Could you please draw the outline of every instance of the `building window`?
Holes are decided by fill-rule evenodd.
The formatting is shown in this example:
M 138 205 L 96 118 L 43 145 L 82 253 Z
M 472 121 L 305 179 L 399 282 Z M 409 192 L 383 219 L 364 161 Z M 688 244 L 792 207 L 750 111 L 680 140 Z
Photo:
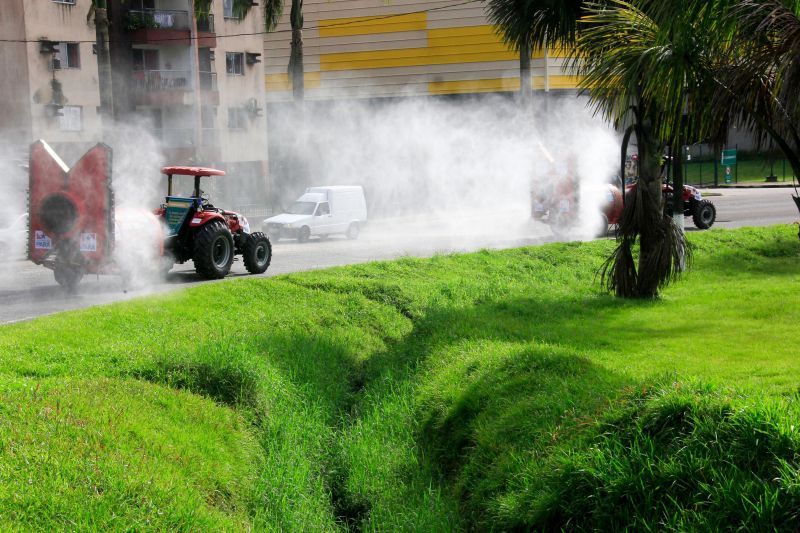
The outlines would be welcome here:
M 242 130 L 246 128 L 246 113 L 244 109 L 239 107 L 228 108 L 228 128 L 234 130 Z
M 233 5 L 234 0 L 223 0 L 223 10 L 225 19 L 234 19 L 239 18 L 234 15 Z
M 244 53 L 238 52 L 226 52 L 226 70 L 227 74 L 232 75 L 244 75 Z
M 132 2 L 131 9 L 136 11 L 155 10 L 155 0 L 133 0 Z
M 79 43 L 59 42 L 57 45 L 58 51 L 55 53 L 53 67 L 55 69 L 80 69 L 80 52 Z
M 159 60 L 159 51 L 150 49 L 140 49 L 134 48 L 132 51 L 132 71 L 142 71 L 146 70 L 151 71 L 159 70 L 160 61 Z
M 82 106 L 63 106 L 61 110 L 61 115 L 59 118 L 59 127 L 61 131 L 82 131 Z
M 210 106 L 201 106 L 201 124 L 203 129 L 213 129 L 215 126 L 215 119 L 217 112 L 217 108 Z

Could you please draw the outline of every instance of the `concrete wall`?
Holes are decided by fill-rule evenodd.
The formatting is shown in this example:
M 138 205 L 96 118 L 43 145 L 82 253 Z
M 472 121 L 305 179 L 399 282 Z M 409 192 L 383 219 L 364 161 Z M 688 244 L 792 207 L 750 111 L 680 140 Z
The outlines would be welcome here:
M 51 71 L 49 64 L 51 55 L 41 53 L 39 42 L 27 43 L 27 63 L 29 71 L 30 112 L 32 116 L 32 137 L 45 139 L 52 143 L 67 142 L 95 142 L 100 139 L 100 121 L 97 109 L 99 102 L 97 62 L 91 45 L 95 38 L 95 28 L 85 21 L 91 5 L 91 0 L 76 0 L 76 5 L 62 4 L 49 1 L 25 2 L 25 32 L 28 40 L 46 39 L 52 41 L 80 42 L 80 68 Z M 54 78 L 61 83 L 66 105 L 82 107 L 82 126 L 80 131 L 61 131 L 59 118 L 48 116 L 45 105 L 51 102 L 53 97 L 52 82 Z
M 398 0 L 389 4 L 380 0 L 305 0 L 304 5 L 304 58 L 306 90 L 308 99 L 460 94 L 519 91 L 519 55 L 506 47 L 488 23 L 481 3 L 454 7 L 447 0 Z M 290 28 L 287 10 L 275 32 L 265 36 L 266 84 L 269 101 L 289 100 L 291 95 L 287 70 L 290 48 Z M 533 88 L 544 88 L 546 75 L 551 89 L 574 89 L 577 81 L 564 70 L 558 50 L 550 54 L 546 73 L 543 51 L 534 51 L 532 63 Z
M 263 55 L 263 38 L 258 33 L 263 31 L 263 6 L 252 7 L 244 20 L 225 19 L 223 15 L 223 1 L 214 1 L 213 8 L 216 32 L 220 36 L 224 36 L 247 33 L 257 35 L 247 35 L 218 38 L 213 67 L 216 73 L 220 96 L 217 118 L 219 124 L 223 161 L 261 161 L 267 159 L 267 132 L 264 93 L 264 63 L 260 62 L 252 65 L 244 64 L 244 75 L 230 75 L 226 73 L 226 52 L 258 53 Z M 246 113 L 246 128 L 241 130 L 228 128 L 228 108 L 252 108 L 253 101 L 260 112 L 256 113 Z
M 27 46 L 23 43 L 7 43 L 0 43 L 0 104 L 0 141 L 7 142 L 18 140 L 22 138 L 27 140 L 30 135 L 30 119 L 28 67 L 27 60 Z M 5 39 L 25 41 L 25 22 L 23 0 L 4 0 L 0 9 L 0 34 Z

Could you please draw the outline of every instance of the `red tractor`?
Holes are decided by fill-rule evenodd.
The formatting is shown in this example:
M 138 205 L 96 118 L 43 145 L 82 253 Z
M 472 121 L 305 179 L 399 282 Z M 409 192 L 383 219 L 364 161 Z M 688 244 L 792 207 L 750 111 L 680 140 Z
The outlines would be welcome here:
M 692 186 L 683 185 L 683 198 L 684 216 L 691 217 L 696 227 L 703 230 L 711 228 L 716 218 L 716 207 L 709 201 L 703 199 L 700 190 Z M 605 216 L 609 224 L 618 224 L 623 207 L 619 188 L 614 185 L 608 185 L 610 199 L 613 195 L 613 200 L 606 202 L 603 206 Z M 674 190 L 671 184 L 666 183 L 662 184 L 662 192 L 665 212 L 670 215 L 673 211 L 673 198 Z M 637 184 L 626 185 L 626 192 L 630 192 Z
M 571 229 L 579 224 L 577 181 L 573 179 L 564 179 L 559 181 L 548 195 L 548 191 L 532 191 L 532 218 L 546 221 L 557 236 L 567 235 Z M 703 199 L 699 190 L 693 186 L 683 185 L 684 216 L 691 216 L 698 229 L 709 229 L 716 220 L 716 207 L 709 201 Z M 607 232 L 609 224 L 614 225 L 619 223 L 623 208 L 623 200 L 620 187 L 607 183 L 604 193 L 604 197 L 600 207 L 601 219 L 596 234 L 603 237 Z M 673 187 L 664 183 L 662 190 L 664 200 L 665 212 L 672 213 Z M 633 183 L 626 186 L 626 193 L 631 191 L 637 185 Z
M 688 185 L 683 185 L 683 199 L 684 215 L 692 218 L 695 225 L 698 229 L 709 229 L 714 223 L 716 219 L 716 209 L 713 203 L 708 200 L 703 199 L 700 191 L 696 188 Z M 664 196 L 666 213 L 673 213 L 673 186 L 665 183 L 662 187 L 662 192 Z
M 260 232 L 250 233 L 247 221 L 242 215 L 214 207 L 202 195 L 199 185 L 201 176 L 222 176 L 224 172 L 212 169 L 188 167 L 164 167 L 164 171 L 168 176 L 168 194 L 165 204 L 155 212 L 140 208 L 115 208 L 111 176 L 111 148 L 100 143 L 88 152 L 70 169 L 45 141 L 37 141 L 31 146 L 28 218 L 28 259 L 53 270 L 56 281 L 67 288 L 75 287 L 86 273 L 117 274 L 132 280 L 138 275 L 169 270 L 175 262 L 194 261 L 197 272 L 206 279 L 222 278 L 228 273 L 236 254 L 242 254 L 246 269 L 252 273 L 263 273 L 271 262 L 271 245 L 266 235 Z M 194 189 L 190 197 L 172 196 L 172 175 L 194 175 Z
M 230 271 L 235 255 L 242 255 L 245 268 L 252 274 L 263 273 L 269 266 L 271 259 L 271 244 L 267 235 L 261 232 L 251 232 L 247 219 L 241 214 L 221 209 L 211 205 L 200 188 L 201 177 L 224 176 L 224 171 L 209 168 L 195 167 L 169 166 L 162 169 L 168 180 L 166 201 L 155 213 L 164 220 L 167 230 L 164 246 L 167 265 L 171 267 L 170 261 L 181 263 L 192 259 L 197 273 L 207 279 L 217 279 L 225 277 Z M 195 177 L 191 197 L 173 196 L 173 175 L 186 175 Z

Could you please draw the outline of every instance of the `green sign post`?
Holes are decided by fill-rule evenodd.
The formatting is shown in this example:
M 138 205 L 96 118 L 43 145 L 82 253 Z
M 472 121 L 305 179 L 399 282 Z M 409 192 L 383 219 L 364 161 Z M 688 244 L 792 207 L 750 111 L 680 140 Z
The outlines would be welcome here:
M 725 183 L 731 183 L 733 178 L 733 168 L 737 163 L 737 149 L 722 150 L 721 164 L 725 169 Z

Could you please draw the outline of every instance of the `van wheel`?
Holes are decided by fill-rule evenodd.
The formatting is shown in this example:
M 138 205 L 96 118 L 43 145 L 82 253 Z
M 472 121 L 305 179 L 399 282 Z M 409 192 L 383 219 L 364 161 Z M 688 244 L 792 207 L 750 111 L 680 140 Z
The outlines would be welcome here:
M 298 237 L 297 238 L 298 242 L 304 243 L 308 241 L 310 237 L 310 229 L 308 226 L 304 226 L 302 227 L 301 227 L 298 233 Z
M 360 229 L 358 224 L 356 223 L 351 223 L 347 230 L 346 235 L 348 239 L 354 240 L 358 238 Z

